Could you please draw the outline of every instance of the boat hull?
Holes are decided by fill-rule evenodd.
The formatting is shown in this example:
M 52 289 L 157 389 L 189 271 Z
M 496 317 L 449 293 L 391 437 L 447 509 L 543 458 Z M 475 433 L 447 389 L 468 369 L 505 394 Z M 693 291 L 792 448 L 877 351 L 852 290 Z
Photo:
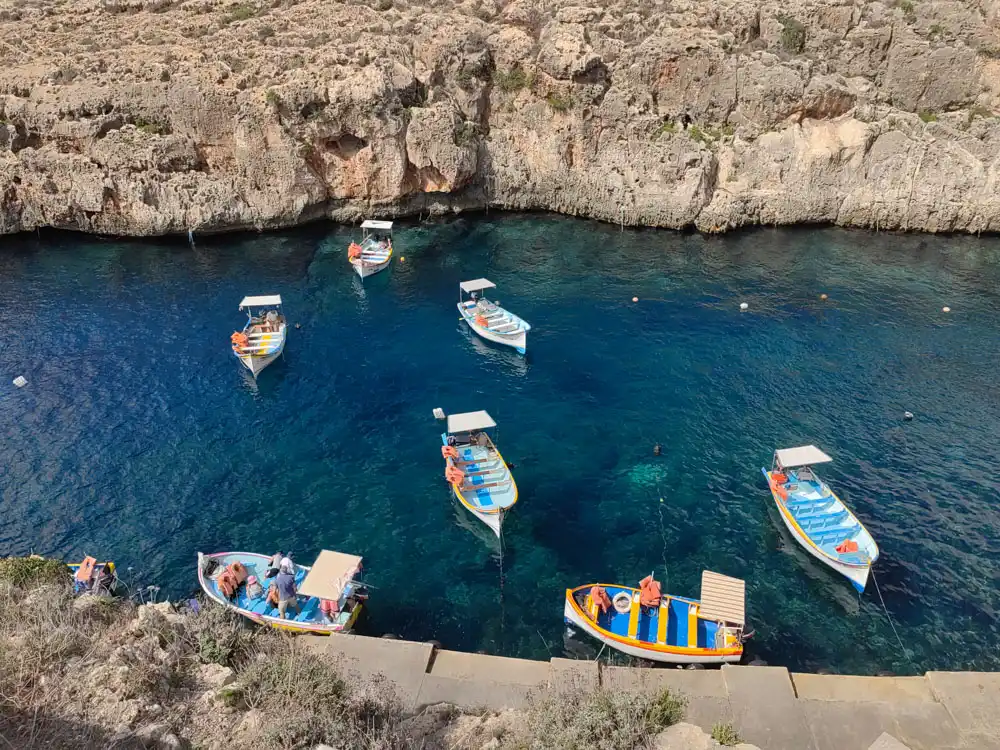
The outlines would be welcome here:
M 262 371 L 280 357 L 283 351 L 284 345 L 283 341 L 278 351 L 264 356 L 235 354 L 245 368 L 250 371 L 255 379 Z
M 564 606 L 564 622 L 600 641 L 608 647 L 633 657 L 662 663 L 685 664 L 709 664 L 738 663 L 742 657 L 742 647 L 726 649 L 688 648 L 663 644 L 644 643 L 640 641 L 621 637 L 597 626 L 580 607 L 574 598 L 574 593 L 591 588 L 589 583 L 587 586 L 566 590 Z
M 350 632 L 357 620 L 363 607 L 360 602 L 354 607 L 345 623 L 333 623 L 286 620 L 274 615 L 258 613 L 237 605 L 223 597 L 204 573 L 204 560 L 215 558 L 219 562 L 237 560 L 245 564 L 250 575 L 255 575 L 263 585 L 266 581 L 264 574 L 270 561 L 270 556 L 255 553 L 239 552 L 223 552 L 210 554 L 198 553 L 198 580 L 203 591 L 212 601 L 240 614 L 255 623 L 294 633 L 306 633 L 323 636 L 341 632 Z M 297 572 L 310 570 L 309 566 L 296 566 Z
M 872 561 L 866 564 L 856 564 L 844 562 L 820 549 L 804 530 L 799 525 L 781 497 L 778 493 L 776 483 L 772 480 L 770 472 L 761 468 L 766 480 L 779 514 L 785 526 L 797 542 L 813 557 L 840 574 L 847 578 L 858 592 L 864 592 L 869 577 L 872 563 L 877 557 L 877 553 Z M 840 499 L 836 498 L 839 503 L 847 510 Z
M 527 330 L 522 329 L 510 334 L 504 334 L 495 332 L 476 324 L 474 316 L 460 303 L 458 309 L 463 319 L 475 334 L 486 340 L 513 348 L 522 354 L 526 354 Z
M 391 263 L 391 256 L 383 262 L 377 264 L 365 263 L 352 259 L 351 264 L 358 276 L 362 279 L 369 277 L 382 271 L 389 267 Z

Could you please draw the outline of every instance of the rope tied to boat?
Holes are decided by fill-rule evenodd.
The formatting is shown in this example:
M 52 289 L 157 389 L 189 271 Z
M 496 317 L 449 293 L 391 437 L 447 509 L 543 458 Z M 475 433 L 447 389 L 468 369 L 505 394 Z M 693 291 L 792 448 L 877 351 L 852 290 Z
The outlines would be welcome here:
M 873 581 L 881 603 L 884 612 L 904 656 L 913 669 L 915 674 L 921 674 L 917 667 L 906 648 L 897 630 L 888 610 L 878 584 L 874 569 L 870 569 L 870 574 Z

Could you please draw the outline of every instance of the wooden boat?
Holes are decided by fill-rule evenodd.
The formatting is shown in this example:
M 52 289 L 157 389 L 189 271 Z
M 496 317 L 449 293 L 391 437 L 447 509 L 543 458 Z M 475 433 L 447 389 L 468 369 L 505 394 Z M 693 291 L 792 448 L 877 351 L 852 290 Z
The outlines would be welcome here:
M 506 463 L 487 431 L 495 428 L 496 424 L 486 411 L 470 412 L 447 416 L 447 431 L 442 434 L 442 453 L 446 461 L 445 476 L 451 485 L 456 498 L 467 510 L 484 523 L 499 537 L 504 515 L 517 502 L 518 494 L 516 484 Z
M 521 354 L 526 353 L 526 339 L 531 327 L 527 322 L 488 299 L 482 294 L 485 290 L 495 288 L 495 284 L 484 278 L 461 282 L 458 309 L 463 319 L 476 334 L 487 340 L 515 348 Z
M 264 578 L 271 560 L 269 555 L 243 552 L 198 553 L 198 578 L 202 589 L 210 599 L 241 614 L 254 622 L 292 632 L 325 635 L 337 632 L 349 632 L 356 622 L 367 596 L 367 589 L 356 579 L 361 569 L 361 557 L 331 551 L 323 549 L 312 566 L 295 566 L 295 579 L 299 612 L 289 608 L 288 619 L 280 619 L 277 607 L 268 602 L 267 591 L 272 579 Z M 220 587 L 220 576 L 236 562 L 245 568 L 248 582 L 252 575 L 263 587 L 263 595 L 252 597 L 248 592 L 249 586 L 245 583 L 238 586 L 233 599 L 228 599 Z M 322 612 L 320 602 L 324 601 L 336 602 L 335 614 L 330 618 Z
M 631 656 L 664 663 L 715 663 L 738 662 L 743 655 L 743 642 L 750 636 L 745 634 L 745 581 L 709 571 L 703 571 L 701 601 L 671 595 L 661 596 L 658 583 L 651 576 L 642 583 L 652 582 L 648 599 L 646 589 L 614 584 L 589 584 L 565 590 L 564 621 L 614 649 Z
M 865 527 L 846 506 L 812 470 L 813 465 L 831 462 L 832 458 L 813 445 L 776 450 L 771 472 L 762 468 L 781 518 L 792 535 L 811 555 L 848 578 L 860 593 L 865 589 L 872 564 L 878 559 L 879 551 L 875 541 Z
M 114 561 L 98 562 L 95 558 L 87 556 L 81 562 L 66 564 L 73 576 L 74 592 L 80 594 L 89 593 L 113 596 L 117 595 L 119 588 L 119 581 Z
M 240 304 L 239 311 L 247 310 L 248 319 L 242 331 L 232 334 L 231 339 L 233 353 L 250 372 L 255 379 L 259 373 L 282 354 L 287 336 L 287 323 L 281 308 L 282 302 L 279 294 L 265 296 L 246 296 Z M 253 308 L 258 308 L 258 314 L 254 315 Z
M 363 279 L 385 269 L 390 265 L 393 252 L 392 237 L 391 232 L 394 222 L 388 221 L 365 220 L 361 225 L 363 236 L 361 243 L 352 242 L 348 249 L 348 259 L 358 276 Z

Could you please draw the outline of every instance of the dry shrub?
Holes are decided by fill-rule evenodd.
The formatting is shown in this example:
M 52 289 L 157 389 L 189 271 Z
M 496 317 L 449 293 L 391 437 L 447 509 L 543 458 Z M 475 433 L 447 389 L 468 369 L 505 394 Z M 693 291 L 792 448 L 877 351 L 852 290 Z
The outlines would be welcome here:
M 333 664 L 297 640 L 275 632 L 257 643 L 258 650 L 238 674 L 236 685 L 225 691 L 228 701 L 241 703 L 265 718 L 259 730 L 262 746 L 278 748 L 307 748 L 323 742 L 337 748 L 392 750 L 406 746 L 398 730 L 402 708 L 391 686 L 380 681 L 349 687 Z
M 255 628 L 244 618 L 229 610 L 211 603 L 207 603 L 200 607 L 197 612 L 189 614 L 185 620 L 185 636 L 193 652 L 202 664 L 216 664 L 237 669 L 247 662 L 253 651 L 255 642 L 259 636 L 267 637 L 268 631 Z
M 0 712 L 7 714 L 32 711 L 45 702 L 50 694 L 58 690 L 58 680 L 45 680 L 49 675 L 59 672 L 69 659 L 112 649 L 105 639 L 105 634 L 112 623 L 125 619 L 124 612 L 132 612 L 127 605 L 93 597 L 79 599 L 73 595 L 68 575 L 59 583 L 44 583 L 65 575 L 65 565 L 47 560 L 43 566 L 27 557 L 28 563 L 11 576 L 12 567 L 8 560 L 4 570 L 10 577 L 0 582 Z M 29 567 L 35 572 L 34 577 L 24 574 Z M 11 578 L 25 583 L 18 585 L 10 583 Z
M 595 690 L 574 688 L 556 693 L 546 692 L 538 695 L 526 713 L 525 721 L 500 741 L 502 750 L 615 750 L 650 747 L 653 736 L 663 729 L 680 721 L 684 716 L 685 700 L 667 689 L 656 695 L 636 694 L 599 687 Z

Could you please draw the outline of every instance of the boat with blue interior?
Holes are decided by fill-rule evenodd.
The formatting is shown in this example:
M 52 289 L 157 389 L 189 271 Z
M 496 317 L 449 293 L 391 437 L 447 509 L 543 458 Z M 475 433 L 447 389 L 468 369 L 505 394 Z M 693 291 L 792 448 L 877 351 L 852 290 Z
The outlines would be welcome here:
M 280 295 L 266 295 L 262 296 L 247 296 L 240 303 L 239 310 L 247 312 L 248 319 L 242 330 L 231 334 L 231 344 L 233 353 L 255 378 L 263 370 L 282 354 L 287 336 L 287 323 L 282 310 L 282 301 Z
M 588 584 L 565 590 L 564 621 L 610 647 L 630 656 L 658 662 L 683 664 L 736 663 L 742 658 L 744 641 L 753 634 L 745 634 L 745 581 L 709 571 L 703 571 L 700 600 L 662 594 L 661 587 L 652 574 L 641 581 L 639 587 L 614 584 Z
M 499 537 L 504 516 L 518 500 L 518 490 L 510 470 L 488 431 L 496 429 L 496 423 L 485 410 L 484 411 L 448 415 L 446 432 L 442 434 L 442 455 L 445 460 L 445 478 L 452 487 L 455 497 L 465 508 L 490 528 Z
M 879 558 L 879 549 L 870 533 L 851 511 L 812 470 L 814 465 L 830 462 L 834 459 L 813 445 L 776 450 L 771 471 L 761 468 L 781 518 L 791 534 L 809 554 L 848 578 L 859 593 L 865 589 L 872 565 Z
M 352 242 L 348 249 L 348 260 L 361 280 L 383 270 L 390 265 L 393 252 L 392 235 L 393 221 L 365 220 L 361 225 L 363 235 L 360 243 Z
M 272 577 L 270 586 L 266 587 L 269 572 L 273 572 L 272 556 L 245 552 L 198 553 L 198 578 L 202 589 L 209 598 L 257 623 L 292 632 L 325 635 L 338 632 L 349 632 L 353 627 L 368 596 L 366 586 L 356 579 L 361 574 L 362 558 L 358 556 L 323 549 L 311 567 L 291 563 L 296 591 L 295 604 L 284 619 L 278 609 L 277 590 Z
M 484 292 L 497 286 L 486 278 L 460 282 L 458 309 L 463 319 L 474 333 L 487 340 L 514 348 L 521 354 L 526 353 L 526 338 L 531 326 L 521 318 L 486 298 Z

